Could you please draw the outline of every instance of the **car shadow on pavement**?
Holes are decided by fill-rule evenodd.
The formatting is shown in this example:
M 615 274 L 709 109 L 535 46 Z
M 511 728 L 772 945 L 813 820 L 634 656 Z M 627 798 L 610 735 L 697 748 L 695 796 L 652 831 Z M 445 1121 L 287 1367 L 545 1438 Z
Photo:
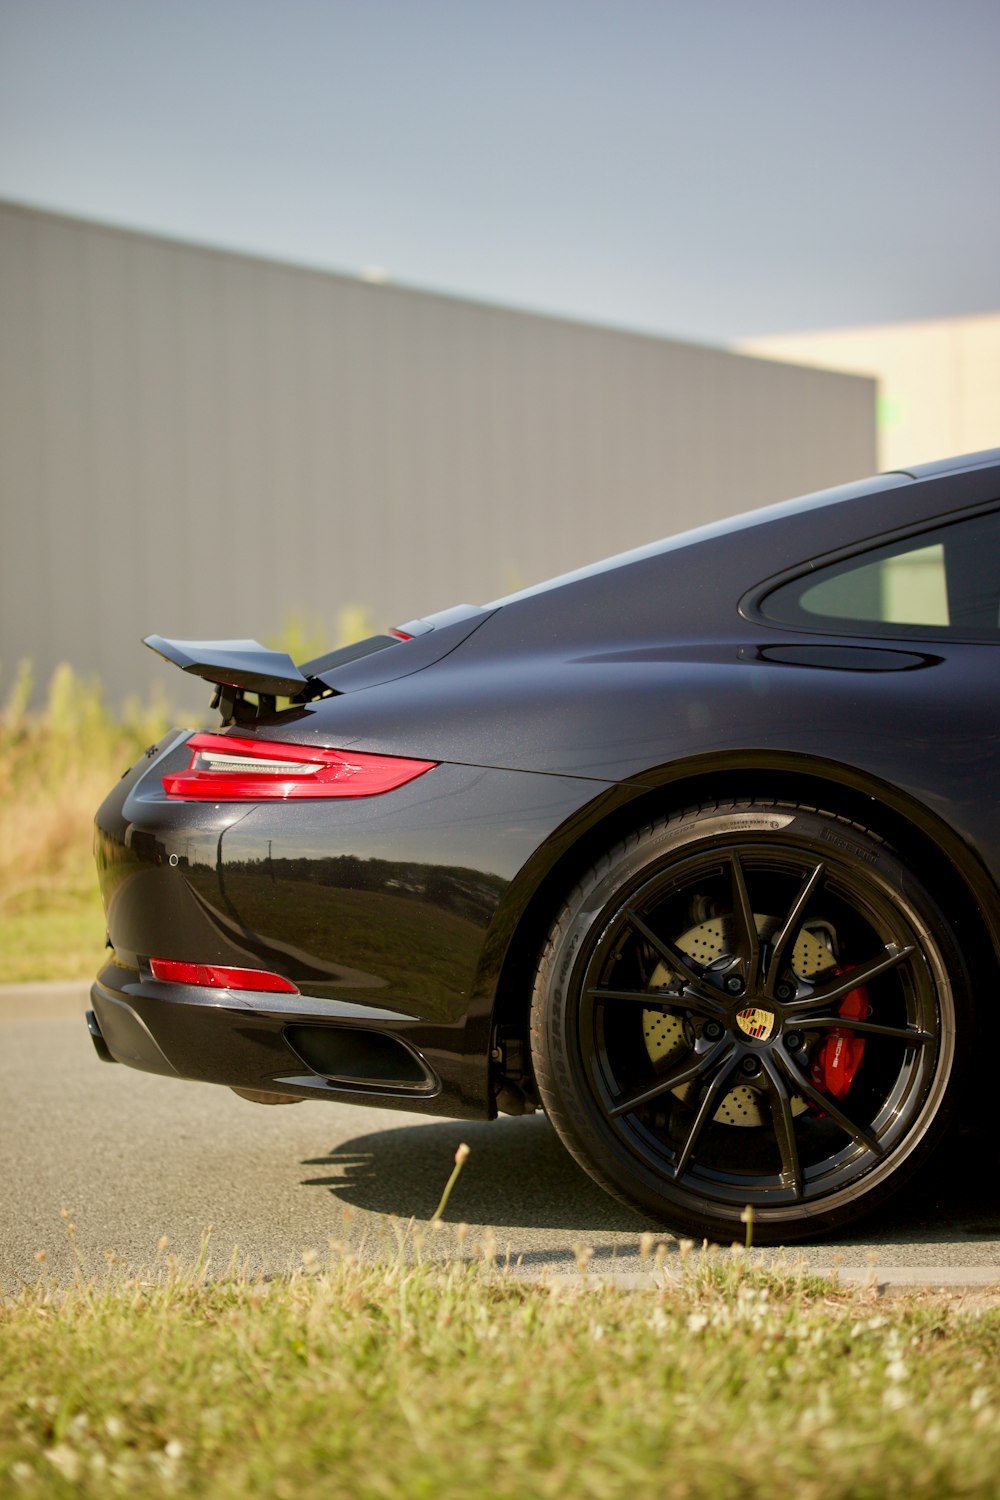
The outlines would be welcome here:
M 963 1127 L 955 1130 L 933 1160 L 883 1211 L 866 1221 L 864 1238 L 890 1243 L 897 1240 L 909 1243 L 1000 1240 L 1000 1165 L 997 1141 L 989 1132 L 975 1127 Z
M 303 1185 L 328 1188 L 340 1202 L 373 1213 L 426 1220 L 432 1217 L 453 1167 L 456 1148 L 464 1142 L 471 1151 L 449 1201 L 448 1219 L 476 1224 L 569 1230 L 638 1233 L 651 1226 L 644 1217 L 617 1203 L 592 1182 L 563 1147 L 544 1115 L 505 1118 L 492 1122 L 435 1121 L 382 1130 L 355 1138 L 302 1165 L 332 1169 L 327 1173 L 306 1179 Z
M 303 1186 L 327 1188 L 341 1204 L 375 1214 L 427 1220 L 434 1214 L 460 1143 L 468 1144 L 471 1152 L 449 1201 L 448 1219 L 472 1224 L 575 1232 L 638 1234 L 656 1224 L 616 1202 L 595 1185 L 562 1146 L 547 1120 L 540 1115 L 489 1122 L 427 1121 L 360 1135 L 301 1165 L 329 1170 L 303 1179 Z M 858 1231 L 837 1238 L 840 1244 L 913 1244 L 1000 1238 L 1000 1183 L 994 1142 L 968 1131 L 883 1210 L 867 1219 Z

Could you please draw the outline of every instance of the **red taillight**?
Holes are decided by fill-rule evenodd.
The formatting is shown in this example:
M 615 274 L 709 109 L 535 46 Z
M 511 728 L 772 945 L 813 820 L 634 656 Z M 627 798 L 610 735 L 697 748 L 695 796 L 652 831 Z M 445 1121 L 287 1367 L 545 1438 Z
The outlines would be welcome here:
M 169 797 L 217 801 L 246 801 L 375 796 L 392 790 L 434 768 L 434 762 L 209 734 L 195 734 L 188 742 L 193 757 L 186 772 L 162 777 L 165 791 Z
M 149 962 L 153 978 L 161 981 L 205 987 L 238 989 L 298 994 L 298 987 L 285 977 L 269 971 L 202 964 L 164 959 L 152 958 Z
M 393 636 L 402 641 L 408 641 L 413 639 L 412 635 L 400 629 L 392 628 L 389 633 Z

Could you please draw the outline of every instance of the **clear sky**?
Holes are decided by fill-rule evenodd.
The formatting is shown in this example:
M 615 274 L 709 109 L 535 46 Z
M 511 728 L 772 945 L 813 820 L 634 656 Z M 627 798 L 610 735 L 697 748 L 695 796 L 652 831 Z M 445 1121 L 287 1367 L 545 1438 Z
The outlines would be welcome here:
M 718 343 L 754 334 L 1000 309 L 1000 0 L 0 0 L 0 197 L 177 237 L 350 273 L 379 265 L 397 282 L 568 316 Z

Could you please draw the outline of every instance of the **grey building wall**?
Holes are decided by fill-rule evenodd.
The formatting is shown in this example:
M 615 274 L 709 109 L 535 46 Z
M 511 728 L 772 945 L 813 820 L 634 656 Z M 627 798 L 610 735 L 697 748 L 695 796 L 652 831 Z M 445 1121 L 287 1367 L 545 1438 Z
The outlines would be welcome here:
M 191 638 L 274 635 L 295 609 L 326 625 L 332 642 L 343 605 L 363 605 L 378 628 L 466 600 L 478 603 L 563 570 L 703 521 L 871 472 L 875 465 L 875 394 L 873 381 L 431 295 L 201 248 L 0 204 L 0 657 L 6 682 L 18 658 L 30 655 L 43 679 L 61 659 L 102 676 L 112 700 L 157 681 L 179 689 L 183 680 L 137 644 L 148 631 Z

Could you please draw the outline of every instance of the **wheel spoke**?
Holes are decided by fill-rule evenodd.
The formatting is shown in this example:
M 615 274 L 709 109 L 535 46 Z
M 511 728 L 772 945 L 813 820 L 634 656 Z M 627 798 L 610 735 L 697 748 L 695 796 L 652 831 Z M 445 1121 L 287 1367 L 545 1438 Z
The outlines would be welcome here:
M 744 967 L 744 980 L 748 988 L 756 983 L 758 977 L 760 948 L 756 924 L 739 855 L 734 849 L 731 854 L 731 864 L 733 919 L 736 936 L 736 953 Z
M 640 990 L 600 986 L 589 987 L 586 992 L 589 997 L 599 1001 L 609 1000 L 640 1003 L 646 1008 L 665 1007 L 674 1009 L 685 1005 L 685 996 L 683 991 L 660 991 Z
M 729 1085 L 729 1080 L 733 1070 L 733 1053 L 729 1052 L 727 1060 L 708 1084 L 686 1138 L 684 1144 L 675 1161 L 674 1168 L 675 1178 L 679 1178 L 685 1173 L 702 1132 L 717 1110 L 720 1100 Z
M 794 903 L 773 943 L 768 986 L 768 992 L 773 994 L 773 986 L 777 981 L 785 962 L 786 952 L 794 946 L 805 910 L 824 876 L 826 867 L 820 862 L 804 882 Z
M 625 1098 L 608 1111 L 609 1117 L 618 1118 L 635 1110 L 674 1089 L 697 1078 L 707 1076 L 718 1062 L 723 1052 L 732 1047 L 727 1038 L 723 1038 L 709 1051 L 700 1055 L 689 1055 L 680 1063 L 657 1078 L 655 1084 Z
M 698 995 L 708 1000 L 717 1000 L 717 991 L 704 979 L 702 969 L 670 941 L 656 934 L 643 920 L 633 908 L 626 907 L 623 914 L 627 922 L 644 938 L 649 942 L 668 966 L 691 986 Z
M 842 1016 L 838 1014 L 816 1016 L 810 1015 L 801 1019 L 796 1018 L 795 1026 L 802 1031 L 820 1030 L 834 1028 L 844 1028 L 860 1034 L 884 1036 L 902 1041 L 915 1046 L 924 1046 L 936 1040 L 933 1033 L 905 1027 L 896 1027 Z
M 849 1118 L 828 1095 L 821 1093 L 803 1073 L 787 1058 L 776 1054 L 779 1065 L 794 1088 L 795 1093 L 803 1095 L 836 1124 L 852 1139 L 878 1157 L 884 1156 L 884 1149 L 876 1138 Z
M 916 951 L 912 944 L 898 949 L 895 944 L 887 944 L 884 956 L 840 974 L 829 982 L 818 986 L 808 997 L 790 1002 L 785 1007 L 786 1016 L 796 1015 L 821 1009 L 844 997 L 853 990 L 863 986 L 902 963 Z M 842 1018 L 838 1018 L 837 1024 L 842 1024 Z
M 597 1002 L 620 1001 L 627 1003 L 641 1003 L 644 1008 L 665 1010 L 669 1012 L 682 1011 L 707 1018 L 716 1019 L 723 1017 L 727 1011 L 725 1005 L 714 996 L 714 992 L 705 993 L 686 990 L 679 992 L 657 992 L 596 986 L 587 989 L 586 995 Z
M 787 1084 L 770 1058 L 766 1054 L 762 1060 L 768 1083 L 768 1090 L 773 1126 L 781 1160 L 781 1175 L 784 1185 L 792 1189 L 797 1199 L 801 1198 L 803 1189 L 802 1173 L 795 1130 L 795 1119 L 792 1107 L 792 1095 Z

